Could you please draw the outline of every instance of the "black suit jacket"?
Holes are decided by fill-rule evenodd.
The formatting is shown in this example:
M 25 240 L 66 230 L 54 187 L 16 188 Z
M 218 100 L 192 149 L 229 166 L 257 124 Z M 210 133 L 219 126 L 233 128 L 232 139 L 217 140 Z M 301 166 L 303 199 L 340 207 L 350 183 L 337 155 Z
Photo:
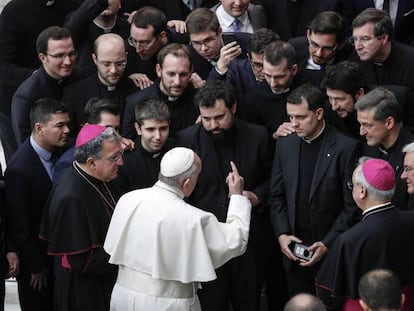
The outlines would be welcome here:
M 312 19 L 320 12 L 328 10 L 333 10 L 337 0 L 304 0 L 302 11 L 298 19 L 298 23 L 294 23 L 288 13 L 288 1 L 292 0 L 262 0 L 266 12 L 272 29 L 279 35 L 282 40 L 286 41 L 293 37 L 306 35 L 306 30 Z M 290 26 L 291 24 L 295 24 L 292 28 Z
M 63 94 L 63 88 L 77 79 L 77 75 L 73 74 L 69 77 L 62 81 L 55 80 L 47 74 L 43 67 L 42 67 L 21 84 L 15 93 L 12 100 L 11 115 L 13 131 L 18 145 L 22 144 L 25 139 L 30 136 L 31 131 L 29 118 L 30 110 L 38 99 L 45 98 L 51 98 L 60 100 Z
M 85 121 L 85 116 L 84 109 L 87 102 L 92 98 L 101 98 L 112 99 L 118 104 L 121 114 L 122 114 L 125 105 L 126 97 L 135 91 L 139 90 L 130 79 L 125 76 L 118 82 L 116 89 L 112 91 L 108 91 L 108 89 L 99 79 L 97 73 L 94 73 L 87 78 L 76 82 L 66 87 L 63 92 L 62 101 L 68 108 L 70 116 L 71 131 L 70 135 L 76 137 Z
M 39 157 L 34 150 L 28 138 L 19 148 L 11 159 L 5 172 L 5 185 L 7 228 L 8 238 L 12 244 L 8 246 L 9 251 L 18 251 L 20 261 L 21 261 L 26 273 L 37 273 L 41 271 L 46 261 L 46 253 L 47 247 L 46 243 L 38 238 L 41 219 L 46 201 L 52 186 L 51 180 Z
M 399 0 L 397 13 L 394 28 L 394 39 L 403 43 L 409 44 L 413 45 L 414 36 L 414 32 L 412 31 L 414 24 L 414 0 Z M 339 0 L 338 7 L 338 11 L 343 15 L 346 20 L 348 25 L 349 33 L 350 35 L 352 32 L 351 25 L 353 20 L 359 13 L 363 11 L 367 8 L 374 7 L 375 9 L 375 5 L 373 0 Z
M 194 102 L 195 90 L 190 82 L 183 94 L 175 101 L 169 101 L 166 95 L 159 89 L 159 81 L 156 81 L 153 85 L 143 90 L 133 93 L 127 97 L 124 112 L 122 126 L 122 136 L 132 139 L 136 139 L 137 135 L 134 125 L 135 121 L 135 107 L 142 101 L 152 97 L 164 99 L 166 102 L 170 112 L 170 137 L 174 137 L 177 132 L 182 129 L 195 123 L 198 116 L 198 108 L 195 107 Z
M 352 198 L 351 190 L 347 189 L 347 181 L 351 180 L 352 172 L 357 156 L 357 141 L 339 132 L 331 126 L 326 125 L 325 134 L 315 167 L 309 198 L 309 213 L 311 229 L 312 242 L 321 241 L 329 248 L 339 234 L 347 230 L 350 222 L 359 214 L 358 210 Z M 269 202 L 271 213 L 271 219 L 277 236 L 284 234 L 295 234 L 296 208 L 298 183 L 300 150 L 300 144 L 301 138 L 295 134 L 278 139 L 273 165 L 271 181 Z
M 216 215 L 219 221 L 225 221 L 227 215 L 228 201 L 228 191 L 225 182 L 227 175 L 231 170 L 229 162 L 225 171 L 222 171 L 219 155 L 212 138 L 204 129 L 201 124 L 197 124 L 177 133 L 176 146 L 184 146 L 192 149 L 200 156 L 203 166 L 197 185 L 189 200 L 194 205 L 204 210 L 211 212 Z M 261 202 L 266 202 L 268 193 L 268 182 L 269 164 L 267 149 L 267 142 L 266 131 L 264 127 L 246 122 L 241 120 L 235 119 L 232 129 L 231 137 L 226 141 L 229 158 L 236 164 L 240 173 L 245 179 L 245 189 L 253 192 L 257 195 Z
M 308 63 L 309 55 L 309 46 L 308 41 L 306 36 L 291 38 L 289 41 L 296 50 L 296 59 L 298 66 L 298 72 L 296 76 L 296 80 L 299 84 L 306 83 L 310 83 L 319 88 L 326 71 L 306 69 Z M 349 59 L 351 54 L 354 49 L 347 41 L 341 49 L 336 50 L 334 60 L 333 58 L 332 64 Z

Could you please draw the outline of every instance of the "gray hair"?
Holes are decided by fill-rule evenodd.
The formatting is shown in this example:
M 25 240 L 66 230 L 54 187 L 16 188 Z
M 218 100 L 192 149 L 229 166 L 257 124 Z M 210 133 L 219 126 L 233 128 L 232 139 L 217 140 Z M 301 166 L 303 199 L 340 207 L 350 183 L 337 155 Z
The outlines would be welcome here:
M 402 118 L 402 107 L 398 102 L 393 92 L 389 90 L 382 87 L 377 87 L 367 93 L 358 100 L 355 105 L 355 110 L 360 111 L 370 110 L 374 109 L 374 120 L 384 122 L 389 116 L 393 117 L 396 123 L 399 124 Z
M 414 142 L 413 142 L 409 144 L 408 144 L 403 147 L 402 152 L 406 153 L 413 152 L 414 152 Z
M 364 162 L 372 158 L 368 157 L 361 157 L 359 160 L 358 166 L 356 168 L 354 172 L 354 180 L 355 180 L 354 184 L 358 184 L 364 186 L 367 190 L 369 195 L 372 199 L 380 201 L 384 201 L 391 200 L 394 194 L 395 190 L 395 184 L 392 189 L 388 190 L 380 190 L 375 188 L 369 184 L 364 175 L 362 171 L 362 166 Z
M 175 188 L 180 188 L 180 187 L 182 183 L 185 179 L 190 178 L 194 176 L 197 169 L 197 165 L 196 164 L 194 160 L 192 164 L 187 170 L 180 174 L 175 176 L 169 177 L 164 176 L 160 171 L 158 179 L 168 185 Z
M 102 155 L 103 147 L 103 141 L 112 142 L 118 142 L 121 140 L 121 136 L 116 132 L 114 128 L 108 126 L 102 133 L 92 140 L 85 144 L 75 148 L 74 155 L 76 162 L 84 164 L 90 156 L 95 159 L 101 159 Z

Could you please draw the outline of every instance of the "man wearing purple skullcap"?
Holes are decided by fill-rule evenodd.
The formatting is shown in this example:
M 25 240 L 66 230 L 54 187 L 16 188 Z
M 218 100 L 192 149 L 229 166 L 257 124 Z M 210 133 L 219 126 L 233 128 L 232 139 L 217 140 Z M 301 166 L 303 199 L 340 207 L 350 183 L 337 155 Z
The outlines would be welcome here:
M 347 183 L 352 190 L 353 198 L 362 211 L 362 221 L 338 237 L 330 250 L 316 277 L 316 291 L 328 309 L 339 309 L 342 305 L 346 309 L 359 306 L 358 283 L 360 278 L 368 271 L 381 268 L 393 270 L 401 280 L 403 286 L 414 283 L 414 270 L 412 266 L 412 259 L 414 255 L 414 213 L 410 211 L 404 211 L 391 204 L 391 200 L 395 190 L 396 178 L 394 170 L 386 160 L 363 157 L 353 173 L 352 182 Z
M 55 310 L 59 311 L 80 310 L 109 310 L 110 295 L 116 278 L 117 267 L 108 263 L 109 255 L 103 250 L 103 244 L 116 202 L 117 195 L 113 191 L 109 182 L 118 176 L 118 167 L 123 164 L 122 156 L 123 150 L 120 137 L 113 128 L 94 124 L 85 124 L 77 136 L 73 165 L 61 176 L 51 194 L 45 208 L 39 237 L 48 241 L 48 254 L 55 257 Z

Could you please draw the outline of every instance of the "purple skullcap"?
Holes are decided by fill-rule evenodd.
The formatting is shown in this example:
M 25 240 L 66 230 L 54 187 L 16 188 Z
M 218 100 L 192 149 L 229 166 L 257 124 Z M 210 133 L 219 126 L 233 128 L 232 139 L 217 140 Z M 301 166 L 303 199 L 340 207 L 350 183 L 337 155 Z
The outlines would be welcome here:
M 362 164 L 362 171 L 365 178 L 369 184 L 373 187 L 378 190 L 384 190 L 384 191 L 393 189 L 395 185 L 395 174 L 393 169 L 388 162 L 381 159 L 369 159 Z
M 85 124 L 81 129 L 76 139 L 76 147 L 79 147 L 91 141 L 95 138 L 99 136 L 101 133 L 105 131 L 106 127 L 100 125 L 90 124 Z

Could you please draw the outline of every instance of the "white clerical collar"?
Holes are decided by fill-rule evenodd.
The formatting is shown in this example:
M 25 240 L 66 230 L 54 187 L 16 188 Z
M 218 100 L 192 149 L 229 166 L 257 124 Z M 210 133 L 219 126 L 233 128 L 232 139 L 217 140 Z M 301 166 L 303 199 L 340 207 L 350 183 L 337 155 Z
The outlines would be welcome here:
M 303 137 L 301 137 L 303 141 L 304 141 L 309 144 L 310 144 L 322 134 L 325 128 L 325 122 L 323 119 L 323 124 L 322 128 L 318 134 L 314 137 L 310 139 L 307 139 Z
M 221 5 L 216 9 L 216 14 L 219 19 L 221 24 L 227 28 L 232 28 L 233 26 L 233 22 L 235 18 L 227 13 L 224 9 L 222 5 Z M 247 25 L 249 23 L 249 19 L 248 15 L 247 10 L 241 16 L 237 18 L 240 22 L 240 29 L 243 25 Z
M 373 214 L 377 212 L 381 212 L 381 211 L 390 209 L 395 207 L 389 202 L 387 202 L 385 203 L 373 206 L 363 211 L 362 214 L 363 219 L 365 219 L 365 217 L 371 214 Z M 379 211 L 374 211 L 374 210 L 378 210 Z M 381 208 L 384 207 L 386 208 Z
M 306 69 L 313 70 L 319 70 L 323 69 L 321 68 L 322 66 L 318 64 L 316 64 L 313 60 L 312 56 L 310 55 L 307 62 Z M 331 65 L 333 62 L 334 58 L 332 58 L 325 66 L 326 68 L 326 65 Z
M 155 186 L 162 189 L 172 193 L 176 195 L 181 199 L 185 198 L 184 197 L 184 194 L 178 189 L 174 187 L 170 186 L 165 183 L 161 181 L 157 181 L 155 185 L 153 186 Z

